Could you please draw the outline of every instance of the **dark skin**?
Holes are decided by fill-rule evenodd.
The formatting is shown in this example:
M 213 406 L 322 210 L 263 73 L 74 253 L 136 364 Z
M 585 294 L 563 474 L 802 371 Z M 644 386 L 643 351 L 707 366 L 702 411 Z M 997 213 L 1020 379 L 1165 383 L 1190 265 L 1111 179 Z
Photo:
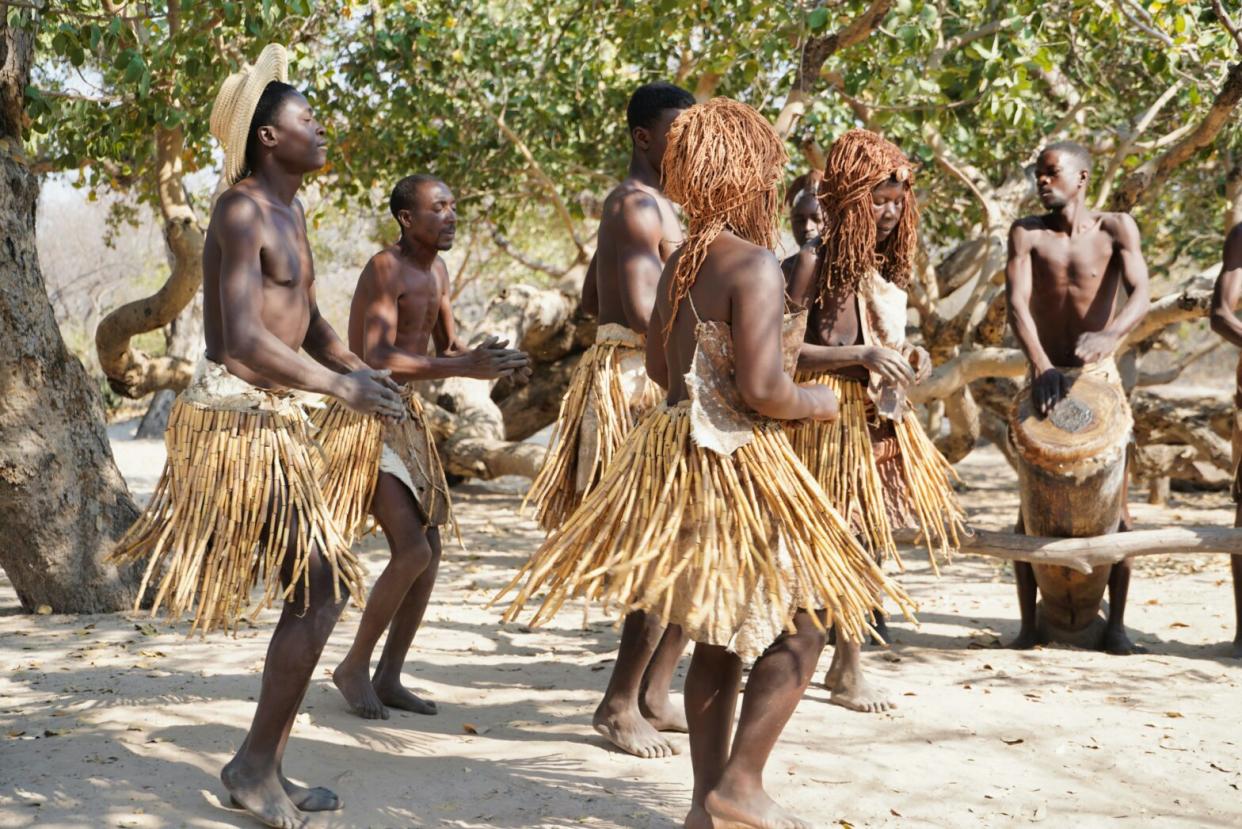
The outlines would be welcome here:
M 1092 212 L 1085 202 L 1089 170 L 1071 154 L 1058 151 L 1044 151 L 1036 163 L 1036 180 L 1039 197 L 1049 213 L 1017 220 L 1010 231 L 1006 286 L 1010 324 L 1029 362 L 1035 412 L 1046 417 L 1068 391 L 1068 382 L 1058 367 L 1078 367 L 1113 356 L 1129 332 L 1144 318 L 1149 302 L 1148 273 L 1141 251 L 1139 230 L 1129 214 Z M 1109 653 L 1128 654 L 1135 649 L 1124 628 L 1124 612 L 1131 572 L 1129 561 L 1113 564 L 1109 580 L 1109 615 L 1101 648 Z M 1012 648 L 1030 648 L 1039 643 L 1036 615 L 1037 588 L 1033 567 L 1027 562 L 1014 563 L 1022 626 Z M 1123 509 L 1120 532 L 1129 528 L 1128 509 Z M 1115 310 L 1123 287 L 1129 296 L 1120 310 Z
M 597 315 L 600 324 L 617 323 L 643 334 L 647 332 L 663 263 L 682 238 L 682 231 L 672 206 L 660 189 L 660 171 L 670 125 L 682 109 L 667 109 L 651 127 L 636 127 L 632 133 L 632 154 L 627 177 L 605 198 L 596 252 L 589 267 L 583 292 L 583 310 Z M 665 629 L 656 617 L 640 611 L 629 614 L 624 621 L 616 665 L 593 721 L 596 731 L 623 750 L 643 758 L 670 757 L 676 749 L 659 731 L 686 731 L 684 713 L 669 698 L 675 669 L 688 640 L 677 625 Z
M 825 634 L 802 609 L 795 616 L 796 633 L 783 635 L 754 663 L 747 682 L 737 729 L 733 734 L 733 718 L 741 680 L 741 661 L 723 646 L 697 643 L 686 680 L 685 697 L 694 780 L 693 804 L 684 824 L 688 829 L 706 829 L 726 825 L 802 829 L 811 825 L 785 811 L 763 790 L 762 773 L 772 749 L 808 685 L 825 641 Z M 701 318 L 729 324 L 735 348 L 735 380 L 743 401 L 760 415 L 780 419 L 834 419 L 839 413 L 833 391 L 822 385 L 797 385 L 783 369 L 781 339 L 784 310 L 782 271 L 773 254 L 726 231 L 710 245 L 690 296 Z M 668 389 L 668 402 L 674 405 L 687 397 L 684 379 L 694 353 L 696 320 L 689 299 L 682 302 L 666 344 L 661 335 L 671 314 L 669 285 L 679 254 L 675 253 L 664 268 L 647 346 L 647 366 L 650 377 Z
M 420 184 L 412 208 L 397 211 L 401 239 L 374 256 L 363 270 L 352 302 L 349 329 L 350 347 L 373 368 L 388 371 L 398 383 L 458 376 L 486 380 L 515 375 L 529 376 L 529 363 L 526 355 L 491 337 L 474 350 L 463 347 L 457 338 L 451 305 L 447 268 L 439 253 L 453 247 L 457 219 L 455 198 L 445 183 L 433 181 Z M 350 651 L 333 672 L 333 680 L 354 712 L 367 719 L 389 719 L 389 707 L 430 715 L 438 713 L 435 703 L 419 697 L 402 686 L 401 674 L 405 658 L 423 617 L 442 557 L 439 528 L 423 524 L 415 498 L 397 477 L 381 471 L 371 508 L 389 543 L 391 560 L 375 583 Z M 389 634 L 374 676 L 369 672 L 372 653 L 386 628 Z
M 843 286 L 829 291 L 821 308 L 816 302 L 818 296 L 819 250 L 801 251 L 792 268 L 787 269 L 787 289 L 793 302 L 812 308 L 805 344 L 799 358 L 799 369 L 831 372 L 866 382 L 869 372 L 874 372 L 888 381 L 908 386 L 925 377 L 931 371 L 931 360 L 923 349 L 911 346 L 903 353 L 885 347 L 864 344 L 857 299 L 853 291 Z M 890 710 L 897 705 L 890 695 L 865 680 L 861 667 L 861 643 L 842 641 L 836 644 L 833 660 L 823 682 L 831 692 L 830 702 L 859 712 L 876 713 Z M 872 215 L 876 223 L 876 244 L 882 245 L 897 228 L 910 195 L 908 185 L 892 180 L 876 186 L 872 192 Z M 877 443 L 894 435 L 891 425 L 872 428 L 871 439 Z M 886 637 L 882 614 L 876 613 L 877 632 Z
M 252 173 L 220 197 L 213 213 L 204 245 L 204 316 L 207 356 L 243 379 L 265 388 L 291 388 L 334 395 L 358 412 L 396 418 L 403 409 L 396 387 L 384 373 L 375 371 L 351 354 L 320 314 L 315 301 L 313 267 L 302 207 L 295 197 L 304 176 L 325 164 L 324 131 L 299 95 L 283 102 L 270 126 L 261 127 Z M 285 605 L 269 645 L 255 715 L 246 739 L 220 775 L 234 803 L 270 826 L 288 828 L 306 825 L 302 810 L 340 809 L 340 800 L 325 788 L 308 789 L 291 783 L 282 773 L 283 755 L 294 720 L 323 647 L 344 605 L 330 602 L 333 591 L 331 570 L 317 547 L 310 552 L 310 603 L 300 583 Z M 290 572 L 281 573 L 287 585 Z
M 1211 329 L 1233 345 L 1242 347 L 1242 324 L 1234 311 L 1242 297 L 1242 223 L 1234 227 L 1227 236 L 1224 248 L 1222 268 L 1214 289 L 1211 317 Z M 1230 655 L 1236 659 L 1242 659 L 1242 555 L 1232 555 L 1231 559 L 1236 617 L 1235 638 L 1230 649 Z M 1235 405 L 1242 401 L 1242 358 L 1237 366 Z M 1235 527 L 1242 527 L 1242 503 L 1235 510 Z M 1239 439 L 1235 436 L 1235 445 Z

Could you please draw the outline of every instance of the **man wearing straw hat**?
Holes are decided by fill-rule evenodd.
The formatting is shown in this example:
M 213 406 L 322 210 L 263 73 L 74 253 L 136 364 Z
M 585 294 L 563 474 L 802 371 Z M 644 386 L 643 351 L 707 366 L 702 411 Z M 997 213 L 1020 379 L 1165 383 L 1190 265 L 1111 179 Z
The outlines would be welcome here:
M 1242 296 L 1242 222 L 1230 229 L 1225 242 L 1222 267 L 1215 286 L 1210 326 L 1216 333 L 1235 346 L 1242 346 L 1242 323 L 1233 312 Z M 1236 373 L 1235 410 L 1232 440 L 1232 461 L 1234 468 L 1233 498 L 1237 505 L 1235 513 L 1235 527 L 1242 527 L 1242 452 L 1242 360 L 1240 358 Z M 1236 620 L 1235 635 L 1229 655 L 1236 659 L 1242 659 L 1242 555 L 1232 555 L 1231 562 L 1234 591 Z
M 194 380 L 174 405 L 166 435 L 168 461 L 147 509 L 112 554 L 119 561 L 149 560 L 144 583 L 156 588 L 153 610 L 166 603 L 174 616 L 193 611 L 193 629 L 234 628 L 280 598 L 286 601 L 270 643 L 254 719 L 247 737 L 220 775 L 234 802 L 271 827 L 303 826 L 306 811 L 340 809 L 340 801 L 330 790 L 297 786 L 283 776 L 282 759 L 291 727 L 323 647 L 348 596 L 363 602 L 363 572 L 330 514 L 316 480 L 304 393 L 331 395 L 359 412 L 395 418 L 404 414 L 401 400 L 386 373 L 372 370 L 350 352 L 319 313 L 315 299 L 313 266 L 302 206 L 295 197 L 305 175 L 326 163 L 324 132 L 303 96 L 286 83 L 286 53 L 280 45 L 269 45 L 255 63 L 225 80 L 212 109 L 210 127 L 224 149 L 223 192 L 216 203 L 203 247 L 205 355 Z M 262 600 L 251 607 L 250 590 L 260 580 L 265 585 Z

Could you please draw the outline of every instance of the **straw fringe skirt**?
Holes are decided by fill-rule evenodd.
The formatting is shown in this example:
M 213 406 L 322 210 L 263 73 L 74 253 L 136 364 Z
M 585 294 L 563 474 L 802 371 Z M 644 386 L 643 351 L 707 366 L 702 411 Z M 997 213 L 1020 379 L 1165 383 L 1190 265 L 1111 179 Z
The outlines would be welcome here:
M 645 376 L 645 351 L 640 337 L 622 326 L 602 325 L 597 340 L 586 352 L 574 369 L 559 412 L 545 460 L 524 501 L 535 504 L 537 522 L 546 531 L 552 531 L 563 523 L 600 479 L 640 417 L 662 401 L 663 391 Z
M 350 545 L 364 533 L 378 476 L 382 442 L 381 438 L 382 426 L 377 417 L 356 412 L 339 400 L 332 397 L 323 407 L 312 410 L 310 416 L 314 429 L 314 438 L 319 447 L 311 452 L 317 479 L 335 524 Z
M 952 467 L 938 451 L 913 413 L 893 424 L 898 448 L 898 458 L 878 464 L 869 431 L 869 399 L 863 383 L 828 373 L 799 372 L 797 382 L 814 382 L 829 386 L 838 398 L 841 415 L 833 422 L 802 422 L 787 425 L 791 445 L 837 509 L 848 518 L 874 556 L 892 557 L 903 567 L 892 534 L 892 528 L 913 527 L 920 531 L 934 570 L 938 570 L 938 557 L 947 561 L 951 552 L 959 546 L 959 533 L 966 531 L 965 514 L 949 481 L 958 479 Z
M 900 588 L 887 581 L 794 454 L 779 424 L 757 424 L 753 440 L 727 457 L 694 444 L 688 406 L 661 406 L 643 419 L 601 481 L 558 531 L 553 533 L 502 593 L 501 597 L 525 580 L 504 618 L 513 621 L 539 590 L 548 590 L 531 623 L 547 621 L 572 597 L 618 606 L 625 613 L 641 609 L 658 615 L 665 623 L 682 625 L 693 640 L 728 647 L 744 659 L 755 659 L 782 631 L 791 630 L 797 609 L 825 609 L 842 636 L 858 641 L 869 628 L 870 611 L 879 606 L 881 592 L 889 595 L 908 613 L 914 605 Z
M 382 423 L 378 418 L 354 412 L 341 402 L 334 400 L 311 415 L 320 449 L 315 455 L 317 477 L 338 527 L 345 529 L 350 542 L 378 528 L 371 516 L 371 506 L 380 471 L 394 475 L 410 492 L 422 522 L 428 526 L 451 525 L 460 543 L 460 533 L 453 513 L 445 474 L 419 396 L 407 386 L 402 392 L 407 416 L 396 423 Z
M 298 407 L 281 411 L 216 409 L 179 398 L 173 405 L 165 438 L 169 457 L 147 508 L 108 557 L 119 565 L 149 559 L 139 593 L 140 602 L 149 583 L 156 589 L 151 615 L 164 605 L 175 619 L 193 611 L 192 631 L 207 633 L 218 627 L 234 630 L 241 619 L 252 619 L 279 598 L 292 599 L 301 585 L 308 603 L 328 600 L 327 596 L 309 595 L 311 553 L 316 549 L 334 576 L 332 602 L 341 601 L 341 583 L 360 606 L 365 600 L 364 573 L 335 524 L 317 482 L 306 416 Z M 260 602 L 251 604 L 251 590 L 261 581 L 265 588 Z M 282 567 L 289 572 L 288 588 L 281 585 Z

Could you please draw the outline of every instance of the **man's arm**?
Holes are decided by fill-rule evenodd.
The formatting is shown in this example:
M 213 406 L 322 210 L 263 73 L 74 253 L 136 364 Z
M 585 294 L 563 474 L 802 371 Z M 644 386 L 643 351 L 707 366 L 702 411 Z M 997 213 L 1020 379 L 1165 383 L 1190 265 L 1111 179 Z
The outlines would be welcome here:
M 495 337 L 491 337 L 474 349 L 448 356 L 431 356 L 412 353 L 396 347 L 399 290 L 393 272 L 395 266 L 376 256 L 367 264 L 357 286 L 352 313 L 362 313 L 363 360 L 373 368 L 389 370 L 396 381 L 401 383 L 458 376 L 480 379 L 492 379 L 525 367 L 528 361 L 523 353 L 509 349 Z
M 368 368 L 365 362 L 351 351 L 324 317 L 318 308 L 314 285 L 309 288 L 311 305 L 310 320 L 303 346 L 305 352 L 322 365 L 340 374 Z
M 784 370 L 782 348 L 782 330 L 784 315 L 784 278 L 776 258 L 767 252 L 756 255 L 742 286 L 731 297 L 731 325 L 735 354 L 735 376 L 739 392 L 744 402 L 762 416 L 787 420 L 810 418 L 829 419 L 837 415 L 837 402 L 827 386 L 804 387 L 796 384 Z
M 1210 320 L 1212 330 L 1233 345 L 1242 347 L 1242 324 L 1235 313 L 1235 309 L 1242 296 L 1242 224 L 1237 224 L 1228 235 L 1224 246 L 1222 268 L 1214 287 Z
M 1114 355 L 1126 336 L 1143 320 L 1149 310 L 1150 296 L 1148 270 L 1141 251 L 1141 237 L 1136 222 L 1128 213 L 1117 214 L 1113 230 L 1114 236 L 1114 248 L 1120 259 L 1122 271 L 1121 276 L 1128 294 L 1127 302 L 1101 332 L 1088 332 L 1081 335 L 1076 345 L 1075 354 L 1086 363 L 1096 362 Z
M 663 239 L 663 227 L 658 202 L 648 194 L 638 193 L 626 197 L 617 221 L 617 238 L 615 243 L 617 276 L 623 313 L 630 328 L 638 332 L 647 332 L 655 301 L 657 288 L 663 267 L 660 255 L 660 246 Z
M 340 374 L 307 359 L 268 331 L 262 320 L 264 302 L 263 279 L 260 262 L 261 240 L 261 215 L 255 203 L 245 195 L 230 192 L 220 198 L 213 220 L 219 222 L 220 231 L 216 235 L 221 254 L 219 287 L 222 316 L 223 349 L 228 358 L 241 364 L 256 374 L 280 386 L 340 396 Z
M 583 314 L 594 317 L 599 317 L 599 301 L 597 277 L 597 265 L 598 249 L 592 256 L 585 275 L 580 294 L 580 301 L 578 311 Z
M 1032 393 L 1035 412 L 1045 416 L 1067 391 L 1065 379 L 1052 365 L 1038 338 L 1038 333 L 1030 309 L 1033 279 L 1031 260 L 1031 234 L 1018 221 L 1010 229 L 1006 273 L 1006 293 L 1008 318 L 1019 344 L 1028 360 L 1032 382 Z

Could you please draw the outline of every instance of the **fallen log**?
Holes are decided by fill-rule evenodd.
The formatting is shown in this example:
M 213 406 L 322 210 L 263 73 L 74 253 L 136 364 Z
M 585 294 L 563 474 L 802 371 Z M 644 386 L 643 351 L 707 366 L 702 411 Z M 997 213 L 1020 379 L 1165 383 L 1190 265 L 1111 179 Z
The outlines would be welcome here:
M 1128 557 L 1161 554 L 1223 554 L 1242 555 L 1242 529 L 1212 526 L 1192 526 L 1126 532 L 1087 538 L 1058 538 L 1022 535 L 1017 533 L 976 530 L 972 534 L 961 538 L 961 552 L 965 554 L 991 557 L 1048 565 L 1068 567 L 1085 574 L 1098 566 L 1111 564 Z M 899 542 L 912 543 L 916 540 L 914 531 L 893 533 Z

